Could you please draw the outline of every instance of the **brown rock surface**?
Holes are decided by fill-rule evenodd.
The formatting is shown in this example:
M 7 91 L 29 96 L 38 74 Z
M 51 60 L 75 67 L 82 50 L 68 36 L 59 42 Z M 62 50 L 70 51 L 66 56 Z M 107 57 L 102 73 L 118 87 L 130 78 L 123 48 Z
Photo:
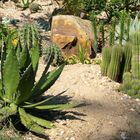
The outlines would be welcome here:
M 86 53 L 89 55 L 87 56 L 91 56 L 93 52 L 92 51 L 92 47 L 94 36 L 92 29 L 92 26 L 90 21 L 81 19 L 81 18 L 69 15 L 57 15 L 59 16 L 54 16 L 52 21 L 51 36 L 52 42 L 53 42 L 59 45 L 63 51 L 66 56 L 70 56 L 72 54 L 77 54 L 78 49 L 79 48 L 75 47 L 78 43 L 82 45 L 85 49 Z

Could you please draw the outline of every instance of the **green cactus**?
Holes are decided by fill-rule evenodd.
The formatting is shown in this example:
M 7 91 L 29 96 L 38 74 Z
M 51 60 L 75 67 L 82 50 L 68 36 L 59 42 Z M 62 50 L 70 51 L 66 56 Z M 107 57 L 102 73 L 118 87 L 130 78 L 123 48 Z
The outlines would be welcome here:
M 54 58 L 52 64 L 52 65 L 57 66 L 62 64 L 63 62 L 64 64 L 64 58 L 63 58 L 61 50 L 58 45 L 54 44 L 50 45 L 52 46 L 47 47 L 45 53 L 43 54 L 44 58 L 43 56 L 45 62 L 47 62 L 48 59 L 50 55 L 50 53 L 53 53 L 54 54 Z
M 115 37 L 116 25 L 116 18 L 114 18 L 116 17 L 112 18 L 112 25 L 110 30 L 110 34 L 109 41 L 110 46 L 114 45 L 115 41 Z
M 102 75 L 106 76 L 107 74 L 108 68 L 110 63 L 111 57 L 111 48 L 109 47 L 104 47 L 102 53 L 102 57 L 101 70 Z
M 123 55 L 122 65 L 124 65 L 123 73 L 126 72 L 130 72 L 131 68 L 131 64 L 132 52 L 132 44 L 128 43 L 124 46 Z
M 100 25 L 100 30 L 102 41 L 102 47 L 106 46 L 105 45 L 105 35 L 104 26 L 104 22 L 101 22 Z
M 126 17 L 127 15 L 125 11 L 122 11 L 120 14 L 120 31 L 119 44 L 122 45 L 122 42 L 124 37 L 125 27 L 125 23 Z
M 98 50 L 98 43 L 97 30 L 97 18 L 95 13 L 93 12 L 91 15 L 90 20 L 91 18 L 92 24 L 94 35 L 94 41 L 93 48 L 96 54 Z
M 110 62 L 107 74 L 108 77 L 115 81 L 119 81 L 120 79 L 119 80 L 120 71 L 121 63 L 123 55 L 123 52 L 122 47 L 118 46 L 113 46 L 111 54 L 111 62 Z
M 40 44 L 40 34 L 38 29 L 36 25 L 32 23 L 28 23 L 24 25 L 20 31 L 19 29 L 19 35 L 21 46 L 28 46 L 26 47 L 30 49 L 35 46 L 40 46 L 38 47 L 42 46 Z
M 132 74 L 134 78 L 140 79 L 140 33 L 139 32 L 135 32 L 132 37 L 132 41 L 133 45 L 132 50 Z

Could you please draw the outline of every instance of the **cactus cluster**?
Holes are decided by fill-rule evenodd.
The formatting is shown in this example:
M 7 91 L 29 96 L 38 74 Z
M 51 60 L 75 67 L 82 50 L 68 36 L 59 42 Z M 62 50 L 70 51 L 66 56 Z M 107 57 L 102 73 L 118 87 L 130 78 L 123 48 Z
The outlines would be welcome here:
M 129 72 L 131 68 L 131 62 L 132 52 L 131 45 L 127 44 L 123 47 L 120 46 L 106 47 L 103 48 L 102 57 L 101 71 L 102 75 L 107 76 L 113 80 L 116 81 L 120 82 L 122 80 L 122 76 L 124 72 Z
M 46 50 L 43 55 L 44 60 L 46 63 L 51 53 L 55 54 L 54 55 L 54 56 L 53 60 L 52 65 L 56 66 L 60 65 L 64 62 L 64 58 L 63 58 L 61 50 L 58 45 L 54 44 L 52 44 L 52 45 L 46 48 Z
M 132 31 L 130 40 L 131 42 L 132 49 L 131 47 L 132 52 L 131 57 L 132 55 L 131 64 L 131 73 L 124 73 L 123 78 L 123 83 L 120 88 L 120 90 L 129 95 L 138 98 L 136 97 L 140 98 L 140 24 L 139 20 L 135 20 L 131 30 Z M 129 60 L 128 64 L 130 62 Z

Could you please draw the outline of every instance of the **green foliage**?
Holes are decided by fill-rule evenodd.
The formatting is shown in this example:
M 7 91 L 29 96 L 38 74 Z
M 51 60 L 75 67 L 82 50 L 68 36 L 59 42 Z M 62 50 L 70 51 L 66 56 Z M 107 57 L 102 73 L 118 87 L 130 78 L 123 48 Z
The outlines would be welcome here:
M 31 40 L 30 44 L 28 44 L 29 38 L 25 41 L 24 39 L 25 47 L 23 44 L 18 45 L 14 47 L 8 43 L 8 47 L 5 43 L 2 46 L 0 54 L 1 55 L 0 76 L 0 99 L 1 103 L 0 116 L 0 122 L 2 122 L 11 119 L 14 117 L 18 118 L 17 122 L 21 122 L 28 130 L 41 134 L 45 135 L 45 131 L 44 128 L 52 128 L 53 124 L 42 117 L 44 116 L 38 112 L 43 111 L 60 110 L 67 109 L 73 107 L 73 105 L 69 104 L 57 104 L 53 102 L 52 101 L 53 97 L 45 99 L 39 100 L 46 90 L 48 90 L 55 82 L 57 80 L 63 69 L 65 64 L 63 64 L 59 67 L 58 68 L 48 72 L 48 70 L 55 56 L 55 55 L 54 51 L 50 53 L 48 58 L 47 59 L 47 64 L 45 69 L 41 77 L 38 81 L 35 81 L 36 73 L 38 68 L 39 58 L 39 46 L 36 40 Z M 30 38 L 35 38 L 33 32 L 31 32 L 32 37 Z M 31 31 L 36 31 L 31 28 L 30 32 Z M 17 125 L 14 122 L 13 125 Z M 29 34 L 26 35 L 29 37 Z M 29 29 L 28 31 L 25 33 L 28 33 Z M 31 48 L 28 46 L 32 46 Z
M 104 47 L 102 51 L 102 57 L 101 70 L 102 75 L 107 76 L 107 73 L 110 62 L 111 58 L 111 48 L 109 47 Z
M 28 8 L 29 8 L 30 5 L 34 0 L 29 1 L 31 0 L 22 0 L 21 2 L 21 6 L 24 10 Z
M 120 73 L 121 63 L 123 55 L 123 52 L 122 47 L 118 46 L 113 46 L 112 49 L 111 55 L 111 59 L 108 69 L 107 76 L 113 80 L 116 81 L 121 80 L 119 79 Z
M 44 56 L 44 61 L 46 62 L 48 59 L 51 53 L 55 54 L 54 55 L 54 58 L 52 64 L 52 65 L 57 66 L 62 64 L 63 62 L 64 64 L 64 58 L 63 58 L 61 50 L 58 45 L 54 44 L 50 45 L 52 46 L 47 47 L 45 53 L 43 54 Z

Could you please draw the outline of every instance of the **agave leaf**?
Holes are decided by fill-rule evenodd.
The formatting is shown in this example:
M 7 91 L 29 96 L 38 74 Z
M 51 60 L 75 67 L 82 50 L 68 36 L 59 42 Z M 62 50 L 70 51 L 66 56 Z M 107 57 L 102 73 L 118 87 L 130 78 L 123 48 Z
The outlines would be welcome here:
M 38 66 L 39 58 L 39 47 L 37 46 L 33 46 L 30 51 L 31 58 L 32 62 L 33 70 L 36 72 Z
M 18 109 L 21 121 L 22 124 L 30 130 L 37 133 L 45 135 L 43 134 L 45 134 L 45 129 L 44 131 L 43 127 L 39 126 L 36 122 L 34 122 L 31 118 L 25 111 L 23 108 L 20 108 Z
M 66 64 L 62 64 L 58 69 L 54 70 L 42 77 L 41 78 L 41 79 L 35 86 L 32 91 L 32 98 L 35 97 L 35 98 L 41 95 L 53 85 L 60 75 L 65 65 Z
M 17 103 L 15 104 L 19 104 L 23 102 L 28 100 L 28 97 L 29 99 L 31 95 L 31 91 L 34 85 L 35 79 L 35 75 L 31 64 L 30 64 L 24 73 L 21 79 L 19 84 L 18 89 L 19 95 L 18 93 L 17 98 L 15 102 Z
M 5 91 L 5 98 L 11 101 L 12 99 L 13 101 L 14 94 L 15 94 L 20 80 L 19 69 L 18 61 L 15 53 L 14 49 L 11 49 L 6 58 L 6 59 L 3 69 L 3 80 Z
M 76 107 L 76 105 L 74 104 L 59 104 L 57 105 L 47 105 L 37 106 L 34 108 L 41 110 L 61 110 L 70 109 L 74 107 Z
M 28 115 L 31 119 L 32 120 L 38 124 L 39 125 L 43 127 L 49 128 L 53 128 L 54 126 L 52 122 L 51 124 L 51 122 L 41 118 L 33 116 L 34 115 L 29 114 Z
M 27 102 L 29 103 L 25 102 L 27 104 L 21 107 L 26 108 L 32 108 L 36 106 L 42 105 L 54 97 L 49 97 L 51 98 L 48 98 L 44 100 L 33 104 L 34 103 L 31 103 Z
M 26 70 L 24 69 L 29 65 L 31 60 L 29 59 L 31 59 L 29 53 L 27 46 L 25 45 L 26 46 L 22 47 L 22 53 L 21 51 L 19 59 L 20 69 Z

